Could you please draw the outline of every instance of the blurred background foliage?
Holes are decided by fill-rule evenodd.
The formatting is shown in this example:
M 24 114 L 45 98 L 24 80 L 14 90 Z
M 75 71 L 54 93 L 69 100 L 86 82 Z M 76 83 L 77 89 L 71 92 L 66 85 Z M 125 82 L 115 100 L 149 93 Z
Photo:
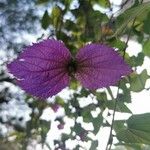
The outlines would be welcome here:
M 96 134 L 105 127 L 112 127 L 112 123 L 107 119 L 113 115 L 112 110 L 114 110 L 117 99 L 116 112 L 132 114 L 130 118 L 126 120 L 118 120 L 113 122 L 113 133 L 108 140 L 107 149 L 111 149 L 111 145 L 113 144 L 112 150 L 150 150 L 150 113 L 135 115 L 132 112 L 126 105 L 132 103 L 131 92 L 139 92 L 143 90 L 149 91 L 150 87 L 145 87 L 145 83 L 150 77 L 150 76 L 145 68 L 140 74 L 136 72 L 137 68 L 142 66 L 144 59 L 150 57 L 150 2 L 139 0 L 124 0 L 117 6 L 108 0 L 31 0 L 0 0 L 0 46 L 0 106 L 0 150 L 28 150 L 37 149 L 37 145 L 41 146 L 41 149 L 46 149 L 65 150 L 69 149 L 67 143 L 75 141 L 74 150 L 85 149 L 84 145 L 89 142 L 89 150 L 97 150 L 99 142 Z M 77 50 L 88 42 L 101 42 L 115 47 L 124 58 L 133 68 L 133 73 L 129 76 L 125 78 L 117 85 L 121 91 L 115 97 L 113 87 L 95 91 L 90 91 L 81 87 L 77 82 L 73 81 L 68 89 L 65 91 L 67 96 L 58 95 L 45 101 L 42 101 L 28 95 L 17 86 L 12 76 L 8 75 L 6 64 L 18 55 L 24 46 L 48 37 L 62 40 L 70 50 L 72 54 L 76 54 Z M 142 51 L 136 56 L 130 56 L 126 51 L 129 39 L 139 42 L 142 46 Z M 59 138 L 54 139 L 47 134 L 54 130 L 54 126 L 60 134 Z M 92 129 L 84 126 L 85 123 L 92 124 Z M 43 117 L 49 109 L 51 113 Z M 68 119 L 72 119 L 72 124 L 69 123 Z M 69 131 L 65 131 L 65 125 Z M 56 114 L 61 110 L 61 114 Z M 92 114 L 96 111 L 96 115 Z M 53 134 L 58 134 L 54 132 Z

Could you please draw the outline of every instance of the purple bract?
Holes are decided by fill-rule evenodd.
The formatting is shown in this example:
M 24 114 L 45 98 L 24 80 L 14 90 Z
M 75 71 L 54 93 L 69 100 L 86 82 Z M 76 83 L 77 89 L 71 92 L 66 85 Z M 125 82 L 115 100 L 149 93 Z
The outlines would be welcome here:
M 35 96 L 42 98 L 47 98 L 56 94 L 69 85 L 70 80 L 73 75 L 85 88 L 93 90 L 99 88 L 108 86 L 113 85 L 124 75 L 128 75 L 132 71 L 130 67 L 126 64 L 121 56 L 112 48 L 105 45 L 99 44 L 89 44 L 84 47 L 80 49 L 75 58 L 72 57 L 70 52 L 65 46 L 63 42 L 52 39 L 48 39 L 41 42 L 33 44 L 32 46 L 25 48 L 18 58 L 8 65 L 8 69 L 17 79 L 19 86 L 27 92 Z

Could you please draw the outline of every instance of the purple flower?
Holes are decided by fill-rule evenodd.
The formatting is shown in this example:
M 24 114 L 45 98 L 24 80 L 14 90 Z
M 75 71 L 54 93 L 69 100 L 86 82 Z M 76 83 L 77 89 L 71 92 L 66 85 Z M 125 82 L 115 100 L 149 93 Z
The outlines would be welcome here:
M 75 58 L 72 57 L 70 51 L 64 46 L 63 42 L 52 39 L 48 39 L 41 42 L 33 44 L 32 46 L 25 48 L 18 58 L 8 65 L 9 70 L 17 79 L 18 85 L 27 92 L 35 96 L 42 98 L 47 98 L 56 94 L 69 85 L 70 80 L 72 76 L 79 80 L 82 85 L 86 88 L 93 90 L 99 88 L 105 87 L 116 84 L 116 83 L 121 77 L 121 76 L 129 74 L 132 70 L 124 61 L 122 57 L 112 48 L 102 44 L 89 44 L 80 49 Z

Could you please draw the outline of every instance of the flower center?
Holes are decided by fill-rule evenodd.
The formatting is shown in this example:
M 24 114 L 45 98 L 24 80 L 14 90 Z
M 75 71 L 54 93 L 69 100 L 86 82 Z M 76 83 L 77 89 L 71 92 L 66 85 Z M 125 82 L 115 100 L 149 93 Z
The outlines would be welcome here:
M 67 70 L 70 76 L 72 76 L 76 73 L 77 69 L 77 62 L 73 59 L 71 59 L 68 64 L 67 66 Z

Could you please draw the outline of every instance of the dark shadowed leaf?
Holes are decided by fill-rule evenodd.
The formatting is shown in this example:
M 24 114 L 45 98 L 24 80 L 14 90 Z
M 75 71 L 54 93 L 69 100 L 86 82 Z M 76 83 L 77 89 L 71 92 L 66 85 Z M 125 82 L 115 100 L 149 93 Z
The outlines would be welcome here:
M 72 138 L 73 137 L 69 134 L 67 134 L 63 133 L 61 136 L 61 140 L 65 142 L 67 140 Z
M 44 29 L 47 29 L 50 24 L 50 17 L 47 10 L 46 10 L 43 16 L 41 21 L 42 25 L 43 30 Z
M 75 123 L 74 127 L 72 127 L 72 133 L 74 131 L 76 134 L 77 135 L 79 136 L 81 141 L 86 141 L 87 139 L 87 135 L 88 131 L 87 131 L 82 127 L 80 123 Z
M 79 145 L 75 145 L 77 146 L 73 149 L 76 150 L 78 150 L 82 147 Z
M 144 25 L 143 28 L 145 33 L 150 34 L 150 26 L 149 28 L 150 22 L 150 12 L 147 17 L 144 21 Z
M 88 89 L 82 88 L 80 93 L 82 93 L 80 94 L 84 97 L 87 97 L 90 93 L 90 91 L 86 90 Z

